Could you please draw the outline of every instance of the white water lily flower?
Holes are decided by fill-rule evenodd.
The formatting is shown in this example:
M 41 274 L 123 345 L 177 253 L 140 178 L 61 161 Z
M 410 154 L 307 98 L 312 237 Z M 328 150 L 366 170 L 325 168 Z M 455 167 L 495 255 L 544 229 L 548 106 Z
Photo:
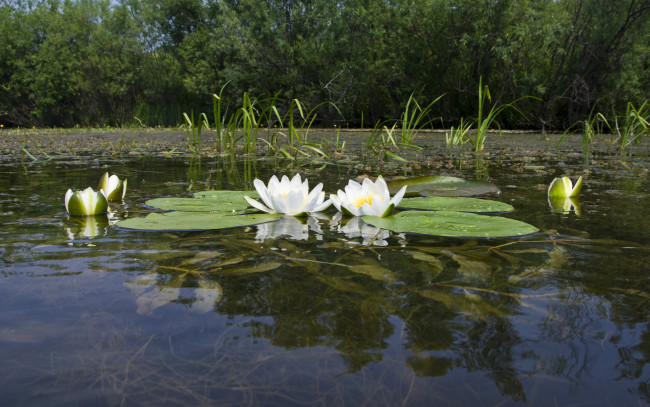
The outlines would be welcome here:
M 82 191 L 73 191 L 69 188 L 65 196 L 65 203 L 66 209 L 70 215 L 81 216 L 89 216 L 101 214 L 107 212 L 108 208 L 108 203 L 105 195 L 103 191 L 94 191 L 90 186 L 88 188 Z
M 580 191 L 582 184 L 582 177 L 581 175 L 574 186 L 571 181 L 568 177 L 565 176 L 560 178 L 555 178 L 549 187 L 548 192 L 548 198 L 566 198 L 573 197 L 577 196 Z
M 301 180 L 300 174 L 296 174 L 291 180 L 285 175 L 280 182 L 274 174 L 270 180 L 267 187 L 260 179 L 254 179 L 254 185 L 263 203 L 261 203 L 247 196 L 244 197 L 250 205 L 264 212 L 271 213 L 281 213 L 296 216 L 308 213 L 314 213 L 322 211 L 331 205 L 331 200 L 325 201 L 325 193 L 321 191 L 323 186 L 320 182 L 310 193 L 307 179 Z
M 108 201 L 117 200 L 122 200 L 125 196 L 127 185 L 127 179 L 122 180 L 121 181 L 117 175 L 111 175 L 110 177 L 107 171 L 102 177 L 99 184 L 98 189 L 103 191 Z
M 385 217 L 391 214 L 396 205 L 400 202 L 404 195 L 406 190 L 406 186 L 402 187 L 391 200 L 388 187 L 381 174 L 374 183 L 366 177 L 361 185 L 357 181 L 350 180 L 344 191 L 339 190 L 337 195 L 332 194 L 331 199 L 335 207 L 341 212 L 355 216 L 374 216 Z

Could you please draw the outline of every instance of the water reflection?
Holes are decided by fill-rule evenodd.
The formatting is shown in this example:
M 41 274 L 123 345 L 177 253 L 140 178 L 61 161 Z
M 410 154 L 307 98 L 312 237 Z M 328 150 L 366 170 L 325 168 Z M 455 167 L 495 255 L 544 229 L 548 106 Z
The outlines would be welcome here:
M 339 212 L 334 215 L 330 224 L 330 229 L 344 234 L 349 239 L 362 238 L 362 245 L 366 246 L 371 244 L 378 246 L 387 246 L 388 244 L 387 240 L 390 236 L 390 231 L 372 226 L 364 222 L 361 217 L 355 216 L 356 217 L 344 216 Z M 350 241 L 351 244 L 359 244 L 356 242 Z
M 241 404 L 314 405 L 511 405 L 597 404 L 608 397 L 628 406 L 650 402 L 648 365 L 650 361 L 650 291 L 647 275 L 647 200 L 633 199 L 649 189 L 648 177 L 636 177 L 634 191 L 584 196 L 590 207 L 579 216 L 558 217 L 548 210 L 545 192 L 535 188 L 545 177 L 522 172 L 527 186 L 505 190 L 500 198 L 518 207 L 514 215 L 547 231 L 523 240 L 455 239 L 409 235 L 403 238 L 367 225 L 357 218 L 290 218 L 256 227 L 202 232 L 134 232 L 111 228 L 108 219 L 68 219 L 52 191 L 61 190 L 51 172 L 25 179 L 18 175 L 0 179 L 3 228 L 0 232 L 0 289 L 3 311 L 0 317 L 0 373 L 5 379 L 3 400 L 12 405 L 50 404 L 69 405 L 99 398 L 107 404 L 161 404 L 172 399 L 186 405 Z M 189 188 L 247 189 L 252 178 L 266 178 L 276 167 L 225 160 L 204 161 L 202 166 L 177 160 L 132 163 L 123 171 L 134 184 L 126 202 L 136 216 L 146 200 L 155 196 L 182 196 Z M 81 161 L 78 171 L 62 171 L 61 184 L 83 184 L 93 181 L 107 169 L 99 164 L 92 174 Z M 490 177 L 500 184 L 515 183 L 508 165 L 502 170 L 490 166 Z M 619 180 L 594 175 L 599 190 L 620 189 Z M 322 177 L 334 187 L 353 170 L 325 172 Z M 97 247 L 70 244 L 69 239 L 92 239 Z M 29 185 L 23 190 L 9 189 L 13 185 Z M 226 173 L 232 165 L 240 175 Z
M 319 221 L 329 219 L 327 216 L 318 213 L 303 217 L 298 217 L 286 215 L 276 221 L 264 223 L 257 225 L 256 241 L 263 242 L 268 239 L 276 239 L 282 237 L 286 237 L 295 240 L 308 240 L 310 231 L 313 233 L 316 240 L 322 240 L 322 230 Z
M 67 215 L 64 228 L 67 235 L 70 240 L 74 240 L 84 238 L 94 238 L 98 236 L 105 236 L 108 231 L 108 227 L 117 223 L 118 219 L 115 212 L 109 212 L 105 214 L 90 216 L 73 216 Z
M 558 213 L 567 214 L 574 210 L 576 215 L 580 215 L 581 213 L 580 199 L 577 197 L 548 197 L 548 202 L 550 207 L 553 212 Z
M 129 288 L 136 299 L 137 314 L 150 314 L 158 308 L 171 303 L 183 304 L 191 312 L 203 314 L 213 310 L 215 305 L 221 298 L 223 290 L 217 282 L 199 278 L 194 283 L 195 287 L 185 287 L 185 274 L 171 278 L 164 278 L 168 276 L 151 273 L 138 276 L 134 279 L 125 282 L 125 286 Z

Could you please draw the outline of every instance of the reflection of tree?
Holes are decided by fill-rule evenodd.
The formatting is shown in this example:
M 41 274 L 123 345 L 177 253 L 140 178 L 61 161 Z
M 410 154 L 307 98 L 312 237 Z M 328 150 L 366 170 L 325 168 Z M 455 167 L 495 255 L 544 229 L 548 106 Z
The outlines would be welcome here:
M 492 241 L 410 238 L 405 248 L 352 245 L 326 230 L 318 241 L 308 226 L 308 240 L 277 238 L 256 242 L 257 227 L 244 232 L 224 231 L 186 235 L 164 249 L 169 257 L 159 262 L 157 273 L 163 277 L 156 282 L 162 303 L 183 303 L 201 309 L 198 290 L 198 281 L 219 281 L 224 295 L 210 299 L 219 314 L 249 318 L 245 328 L 252 339 L 264 338 L 272 345 L 288 349 L 324 347 L 336 349 L 350 372 L 362 371 L 373 363 L 389 363 L 386 353 L 396 330 L 394 321 L 401 318 L 400 343 L 408 352 L 403 363 L 421 380 L 455 374 L 479 376 L 505 397 L 515 401 L 538 402 L 540 395 L 527 386 L 546 389 L 579 384 L 590 374 L 604 365 L 635 386 L 629 390 L 648 398 L 644 373 L 649 359 L 646 293 L 641 286 L 632 289 L 630 281 L 638 281 L 638 269 L 622 270 L 614 265 L 622 252 L 607 253 L 611 276 L 585 272 L 597 261 L 603 263 L 601 247 L 586 255 L 586 248 L 597 245 L 592 241 L 547 236 L 535 241 L 507 242 L 499 246 Z M 174 292 L 174 280 L 186 272 L 186 279 Z M 630 342 L 630 330 L 644 334 Z M 598 353 L 603 344 L 611 344 L 605 355 Z M 618 286 L 602 288 L 605 282 L 618 281 Z M 145 305 L 155 312 L 158 302 L 151 301 Z M 613 323 L 621 332 L 614 334 L 608 331 Z M 140 295 L 138 305 L 149 297 Z
M 309 252 L 308 246 L 302 247 L 283 240 L 278 245 L 284 257 L 302 259 L 287 267 L 282 267 L 269 274 L 244 276 L 234 276 L 222 282 L 227 292 L 218 306 L 218 312 L 231 315 L 250 315 L 273 318 L 270 322 L 263 318 L 250 325 L 252 336 L 267 338 L 274 345 L 289 348 L 324 345 L 333 347 L 340 351 L 350 371 L 357 371 L 370 362 L 382 360 L 381 350 L 387 346 L 385 341 L 392 333 L 394 328 L 390 322 L 387 310 L 389 300 L 379 288 L 383 281 L 376 281 L 374 285 L 359 284 L 348 277 L 340 278 L 335 275 L 342 267 L 319 263 Z

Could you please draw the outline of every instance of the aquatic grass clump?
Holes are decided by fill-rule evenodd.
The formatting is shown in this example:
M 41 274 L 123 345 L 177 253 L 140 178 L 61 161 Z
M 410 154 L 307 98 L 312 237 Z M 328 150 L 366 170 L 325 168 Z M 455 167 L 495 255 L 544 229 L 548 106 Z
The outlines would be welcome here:
M 420 130 L 427 126 L 430 126 L 433 122 L 440 118 L 431 118 L 430 114 L 433 107 L 444 95 L 438 97 L 423 108 L 420 105 L 412 93 L 407 101 L 400 123 L 399 121 L 401 130 L 400 134 L 401 142 L 405 145 L 412 147 L 417 147 L 414 142 L 416 136 Z
M 285 147 L 278 150 L 284 157 L 296 160 L 298 154 L 305 156 L 310 156 L 310 153 L 303 150 L 308 150 L 319 155 L 324 158 L 328 159 L 329 157 L 322 149 L 318 143 L 309 143 L 309 132 L 317 116 L 316 110 L 329 102 L 321 102 L 308 111 L 306 105 L 297 99 L 293 99 L 284 118 L 284 122 L 287 124 L 288 138 L 289 144 Z M 297 112 L 298 116 L 294 113 Z
M 411 94 L 399 119 L 390 119 L 382 121 L 377 121 L 365 145 L 368 148 L 378 155 L 382 154 L 390 158 L 400 161 L 404 161 L 406 159 L 390 150 L 394 148 L 399 150 L 400 146 L 421 149 L 415 142 L 415 138 L 420 131 L 431 124 L 439 118 L 431 118 L 430 114 L 433 107 L 444 95 L 438 97 L 427 105 L 423 107 L 418 103 L 414 95 L 415 94 Z
M 473 120 L 476 125 L 476 134 L 474 139 L 470 138 L 474 143 L 476 152 L 483 151 L 486 138 L 491 127 L 496 124 L 500 136 L 501 134 L 501 127 L 499 123 L 496 119 L 503 111 L 509 108 L 513 109 L 526 119 L 526 117 L 514 104 L 523 99 L 529 98 L 538 99 L 531 96 L 524 96 L 506 104 L 494 104 L 486 114 L 486 102 L 491 102 L 491 97 L 488 85 L 482 86 L 482 76 L 479 80 L 478 97 L 478 116 Z
M 466 142 L 470 141 L 470 137 L 469 132 L 473 124 L 471 120 L 466 121 L 462 117 L 459 124 L 457 128 L 451 127 L 449 131 L 445 135 L 446 144 L 448 147 L 453 145 L 454 146 L 462 145 Z
M 401 161 L 406 161 L 404 158 L 391 151 L 392 148 L 399 150 L 399 147 L 394 135 L 395 131 L 397 127 L 397 123 L 394 123 L 390 129 L 384 124 L 385 122 L 378 121 L 371 132 L 369 137 L 365 144 L 365 147 L 370 149 L 377 155 L 383 154 L 385 156 Z
M 646 136 L 650 134 L 650 116 L 648 104 L 646 100 L 637 110 L 631 102 L 627 102 L 627 107 L 621 123 L 619 125 L 619 117 L 615 117 L 614 129 L 618 137 L 617 141 L 620 150 L 624 150 L 632 144 L 640 142 L 643 136 Z
M 188 147 L 193 153 L 197 154 L 201 154 L 201 136 L 203 128 L 209 129 L 209 124 L 206 113 L 200 113 L 197 120 L 195 120 L 194 112 L 193 109 L 188 117 L 187 113 L 183 113 L 185 121 L 184 125 L 187 133 L 188 141 Z
M 597 135 L 603 133 L 605 127 L 611 129 L 611 128 L 606 118 L 602 113 L 598 112 L 594 113 L 593 108 L 587 119 L 574 123 L 573 125 L 566 129 L 556 144 L 557 148 L 563 142 L 567 135 L 582 131 L 582 153 L 586 155 L 589 154 Z

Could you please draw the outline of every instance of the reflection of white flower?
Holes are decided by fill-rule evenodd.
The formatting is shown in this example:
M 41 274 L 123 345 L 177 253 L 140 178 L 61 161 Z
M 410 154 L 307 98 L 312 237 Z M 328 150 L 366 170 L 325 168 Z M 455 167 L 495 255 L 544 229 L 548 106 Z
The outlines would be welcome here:
M 344 191 L 339 190 L 337 195 L 332 194 L 331 199 L 335 207 L 340 211 L 355 216 L 374 216 L 385 217 L 391 214 L 394 208 L 401 200 L 405 193 L 406 186 L 402 187 L 395 195 L 392 200 L 386 183 L 380 174 L 375 183 L 366 177 L 361 184 L 353 180 L 350 180 Z
M 108 203 L 103 191 L 95 191 L 90 187 L 89 187 L 82 191 L 72 191 L 72 189 L 68 189 L 65 196 L 65 205 L 66 209 L 70 215 L 79 216 L 91 216 L 101 214 L 107 212 L 108 208 Z
M 332 226 L 336 228 L 339 233 L 344 233 L 347 238 L 353 239 L 359 237 L 363 239 L 363 245 L 368 245 L 372 242 L 373 245 L 380 246 L 387 246 L 389 242 L 385 241 L 390 237 L 390 231 L 372 226 L 366 223 L 359 217 L 343 219 L 342 214 L 338 213 L 332 218 Z M 347 221 L 345 223 L 341 221 Z
M 136 297 L 137 314 L 150 314 L 156 309 L 162 306 L 180 299 L 190 297 L 194 298 L 188 310 L 199 313 L 205 313 L 211 311 L 215 305 L 221 298 L 223 291 L 220 285 L 216 282 L 201 279 L 198 283 L 199 288 L 182 288 L 171 286 L 157 285 L 158 274 L 145 274 L 125 283 Z
M 573 210 L 577 215 L 581 215 L 580 202 L 578 197 L 550 197 L 549 195 L 548 202 L 550 207 L 553 212 L 567 214 Z
M 99 184 L 98 189 L 103 191 L 108 201 L 118 200 L 122 200 L 125 195 L 127 187 L 127 179 L 120 180 L 117 175 L 113 175 L 109 176 L 108 172 L 106 172 L 101 179 Z
M 70 217 L 69 219 L 75 226 L 66 227 L 66 233 L 71 240 L 84 237 L 92 238 L 102 234 L 102 235 L 106 233 L 106 229 L 109 224 L 109 220 L 110 216 L 88 216 L 84 217 Z
M 325 202 L 325 193 L 321 191 L 323 186 L 321 182 L 309 193 L 308 180 L 301 181 L 300 174 L 296 174 L 291 180 L 285 175 L 280 182 L 276 176 L 272 176 L 267 186 L 259 179 L 254 179 L 254 185 L 259 195 L 263 202 L 263 204 L 247 196 L 245 198 L 249 204 L 262 211 L 269 213 L 281 213 L 296 216 L 308 213 L 312 213 L 319 212 L 327 208 L 332 203 L 329 199 Z
M 302 219 L 291 216 L 285 216 L 275 221 L 258 224 L 257 227 L 256 241 L 261 242 L 267 239 L 274 239 L 279 237 L 286 236 L 295 240 L 307 240 L 309 236 L 309 230 L 315 231 L 317 240 L 322 240 L 322 231 L 318 219 L 312 215 L 307 218 L 306 222 Z

